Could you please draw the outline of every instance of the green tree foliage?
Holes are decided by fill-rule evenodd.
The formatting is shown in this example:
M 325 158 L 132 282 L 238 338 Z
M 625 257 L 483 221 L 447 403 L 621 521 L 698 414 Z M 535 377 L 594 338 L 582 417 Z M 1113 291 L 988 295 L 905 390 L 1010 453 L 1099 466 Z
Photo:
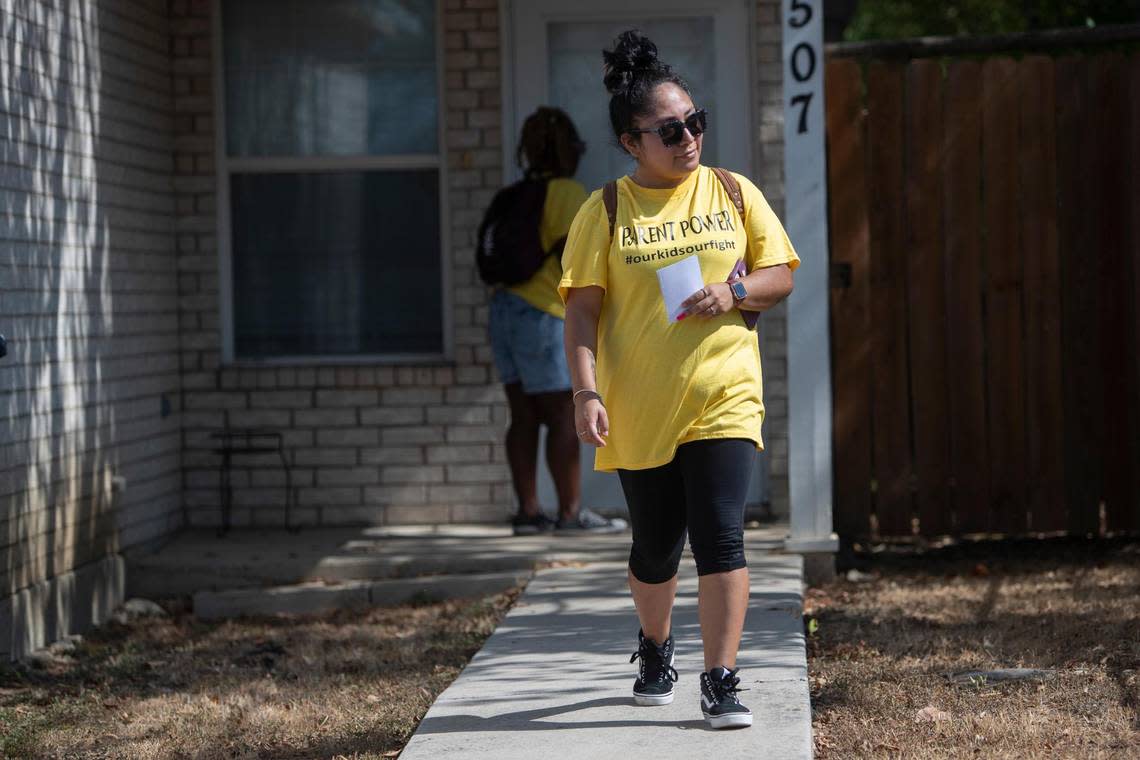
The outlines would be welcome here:
M 993 35 L 1047 29 L 1109 24 L 1134 23 L 1140 21 L 1140 0 L 860 0 L 858 8 L 844 35 L 850 41 L 905 38 L 927 36 Z

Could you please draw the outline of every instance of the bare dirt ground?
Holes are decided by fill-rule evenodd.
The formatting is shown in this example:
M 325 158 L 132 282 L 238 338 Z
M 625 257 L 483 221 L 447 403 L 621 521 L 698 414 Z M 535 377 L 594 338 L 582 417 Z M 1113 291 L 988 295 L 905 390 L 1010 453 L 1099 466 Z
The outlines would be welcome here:
M 450 684 L 496 626 L 518 591 L 473 602 L 442 602 L 297 618 L 272 618 L 203 623 L 184 613 L 123 626 L 110 624 L 92 633 L 70 655 L 36 668 L 0 666 L 0 758 L 258 758 L 262 760 L 301 758 L 389 758 L 397 755 L 437 695 Z
M 823 759 L 865 757 L 920 758 L 1000 757 L 1021 758 L 1140 758 L 1140 544 L 1134 540 L 982 542 L 924 551 L 879 551 L 859 554 L 861 575 L 809 590 L 805 603 L 816 754 Z M 993 676 L 962 677 L 957 684 L 947 677 L 964 671 L 1024 668 L 1046 671 L 1024 681 L 1000 682 Z

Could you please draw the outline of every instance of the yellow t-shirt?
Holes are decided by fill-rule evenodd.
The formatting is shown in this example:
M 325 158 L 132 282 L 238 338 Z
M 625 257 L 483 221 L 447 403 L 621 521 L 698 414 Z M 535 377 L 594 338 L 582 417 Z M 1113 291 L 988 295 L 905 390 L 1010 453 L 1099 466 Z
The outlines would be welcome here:
M 557 241 L 565 237 L 577 212 L 586 198 L 586 191 L 580 183 L 570 178 L 554 178 L 549 181 L 540 224 L 540 240 L 544 251 L 549 251 Z M 558 256 L 549 256 L 535 274 L 526 282 L 507 288 L 509 292 L 516 294 L 538 309 L 561 319 L 565 318 L 565 307 L 558 293 L 558 282 L 562 275 L 561 264 Z
M 607 409 L 610 427 L 607 445 L 596 451 L 595 470 L 649 469 L 671 462 L 678 445 L 700 439 L 733 438 L 751 439 L 762 449 L 762 377 L 757 335 L 747 328 L 736 309 L 711 319 L 692 318 L 671 323 L 667 319 L 656 270 L 695 254 L 706 283 L 726 280 L 736 260 L 744 257 L 748 271 L 781 264 L 796 268 L 800 261 L 778 219 L 756 186 L 738 174 L 746 212 L 745 225 L 723 186 L 713 172 L 703 165 L 674 189 L 641 188 L 627 177 L 619 179 L 616 223 L 611 241 L 601 190 L 593 192 L 573 221 L 564 251 L 559 292 L 564 300 L 568 289 L 595 285 L 606 289 L 598 325 L 597 384 Z

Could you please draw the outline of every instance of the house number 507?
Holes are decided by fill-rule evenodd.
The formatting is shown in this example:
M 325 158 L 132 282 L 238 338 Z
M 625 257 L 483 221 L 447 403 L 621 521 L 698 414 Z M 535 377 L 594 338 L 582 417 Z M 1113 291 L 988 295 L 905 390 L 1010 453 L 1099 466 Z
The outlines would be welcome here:
M 816 45 L 812 43 L 816 38 L 809 34 L 805 35 L 792 32 L 790 37 L 806 37 L 793 46 L 786 65 L 790 71 L 793 94 L 790 100 L 792 108 L 799 107 L 797 130 L 797 134 L 807 133 L 809 113 L 814 93 L 812 86 L 808 84 L 816 72 L 818 57 Z M 787 24 L 793 30 L 802 30 L 814 20 L 816 9 L 814 3 L 809 0 L 789 0 Z

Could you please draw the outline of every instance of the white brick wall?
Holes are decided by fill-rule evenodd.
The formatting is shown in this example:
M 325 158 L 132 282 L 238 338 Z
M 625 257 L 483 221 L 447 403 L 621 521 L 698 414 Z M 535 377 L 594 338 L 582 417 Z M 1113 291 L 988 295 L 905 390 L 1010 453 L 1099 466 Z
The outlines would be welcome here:
M 296 518 L 306 524 L 375 523 L 505 519 L 512 505 L 487 482 L 507 483 L 493 445 L 502 443 L 503 394 L 493 380 L 486 338 L 486 294 L 473 268 L 473 233 L 484 208 L 500 184 L 498 13 L 495 0 L 448 0 L 443 17 L 446 141 L 443 151 L 448 169 L 451 249 L 447 257 L 452 285 L 456 349 L 454 366 L 376 366 L 259 368 L 221 367 L 215 206 L 210 3 L 175 0 L 171 3 L 174 83 L 176 200 L 178 211 L 179 297 L 185 408 L 183 441 L 187 506 L 192 524 L 215 525 L 220 520 L 217 459 L 210 451 L 209 431 L 224 426 L 264 426 L 285 430 L 297 496 Z M 235 525 L 280 525 L 283 518 L 284 494 L 277 460 L 268 458 L 235 461 L 233 519 Z
M 499 9 L 497 0 L 445 0 L 443 19 L 445 155 L 448 174 L 451 297 L 454 313 L 454 366 L 254 367 L 221 367 L 214 184 L 211 4 L 203 0 L 171 0 L 172 29 L 178 270 L 184 406 L 185 501 L 193 525 L 215 525 L 219 519 L 216 459 L 210 452 L 209 430 L 224 426 L 262 425 L 284 429 L 298 495 L 297 518 L 309 524 L 503 520 L 513 509 L 502 445 L 506 415 L 502 393 L 494 378 L 486 335 L 486 293 L 473 267 L 474 231 L 495 190 L 501 185 Z M 778 210 L 782 209 L 782 123 L 777 2 L 758 0 L 755 92 L 757 179 Z M 770 414 L 765 433 L 770 443 L 776 507 L 786 513 L 787 489 L 784 317 L 780 309 L 765 318 L 763 344 Z M 278 466 L 272 457 L 238 462 L 233 519 L 237 525 L 281 524 L 283 492 L 271 486 Z
M 172 227 L 175 203 L 171 192 L 171 85 L 166 0 L 0 0 L 0 286 L 0 329 L 9 339 L 9 357 L 0 360 L 0 619 L 9 623 L 0 633 L 0 653 L 40 645 L 70 631 L 43 604 L 90 604 L 102 590 L 71 600 L 59 596 L 79 578 L 100 578 L 98 588 L 121 588 L 121 583 L 101 569 L 115 552 L 170 532 L 179 524 L 181 499 L 177 284 Z M 126 490 L 112 490 L 112 478 L 125 477 Z M 73 614 L 72 621 L 93 620 L 90 610 Z M 170 415 L 162 416 L 163 400 L 170 402 Z M 11 636 L 13 618 L 22 629 Z
M 757 126 L 755 138 L 756 173 L 755 180 L 778 215 L 784 220 L 783 105 L 782 28 L 780 21 L 781 0 L 757 0 L 755 37 L 754 122 Z M 770 471 L 770 492 L 773 511 L 779 515 L 789 515 L 788 458 L 786 303 L 762 315 L 760 326 L 766 418 L 763 432 Z

